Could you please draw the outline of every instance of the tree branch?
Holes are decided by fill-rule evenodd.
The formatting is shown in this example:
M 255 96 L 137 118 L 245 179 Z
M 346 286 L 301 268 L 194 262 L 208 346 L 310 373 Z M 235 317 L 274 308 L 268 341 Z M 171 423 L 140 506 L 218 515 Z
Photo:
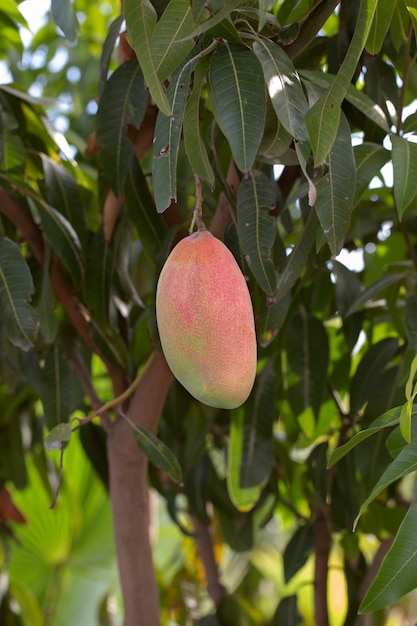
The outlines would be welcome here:
M 292 43 L 286 46 L 282 46 L 283 48 L 290 58 L 294 58 L 300 55 L 314 39 L 327 20 L 331 15 L 336 7 L 340 2 L 340 0 L 323 0 L 311 13 L 307 19 L 303 22 L 297 39 Z
M 198 554 L 204 568 L 206 583 L 206 587 L 209 595 L 217 607 L 222 598 L 226 595 L 226 590 L 220 580 L 219 569 L 215 558 L 213 544 L 212 529 L 210 525 L 204 524 L 196 515 L 191 515 L 191 519 L 193 524 L 196 535 L 195 541 Z

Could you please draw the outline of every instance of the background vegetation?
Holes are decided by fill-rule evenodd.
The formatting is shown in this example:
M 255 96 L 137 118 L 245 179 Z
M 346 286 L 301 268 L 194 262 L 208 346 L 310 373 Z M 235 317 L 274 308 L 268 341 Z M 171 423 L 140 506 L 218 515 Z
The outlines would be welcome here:
M 0 622 L 6 626 L 125 625 L 274 625 L 365 626 L 411 624 L 416 620 L 417 541 L 415 395 L 417 324 L 416 130 L 417 126 L 416 4 L 410 0 L 276 1 L 125 0 L 123 10 L 117 1 L 53 1 L 42 20 L 39 2 L 2 0 L 0 15 L 0 329 Z M 207 226 L 232 249 L 249 283 L 257 328 L 259 363 L 255 388 L 244 407 L 230 411 L 212 409 L 196 402 L 173 379 L 160 352 L 154 314 L 154 292 L 159 271 L 174 242 L 187 233 L 195 203 L 196 177 L 203 182 L 203 213 Z

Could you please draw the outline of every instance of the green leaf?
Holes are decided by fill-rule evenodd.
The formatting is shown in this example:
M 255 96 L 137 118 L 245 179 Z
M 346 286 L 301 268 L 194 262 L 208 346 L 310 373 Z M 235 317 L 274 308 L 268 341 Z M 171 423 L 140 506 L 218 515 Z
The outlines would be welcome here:
M 258 284 L 267 294 L 272 295 L 276 290 L 276 276 L 272 256 L 272 250 L 276 235 L 275 230 L 275 219 L 267 213 L 275 204 L 275 193 L 271 182 L 261 171 L 253 170 L 244 178 L 239 186 L 237 201 L 237 209 L 238 231 L 243 253 L 248 264 Z
M 70 276 L 74 284 L 78 287 L 81 285 L 84 265 L 81 246 L 78 236 L 70 222 L 59 212 L 45 203 L 39 206 L 42 228 L 49 245 L 55 253 Z
M 55 340 L 59 325 L 59 319 L 56 312 L 56 298 L 51 284 L 49 268 L 50 266 L 50 250 L 49 246 L 45 246 L 45 258 L 42 279 L 42 285 L 40 297 L 38 302 L 37 309 L 40 325 L 40 331 L 45 343 L 50 344 Z
M 359 609 L 359 613 L 375 612 L 396 601 L 402 596 L 415 588 L 417 573 L 417 499 L 411 505 L 402 522 L 392 545 L 382 564 L 378 574 L 369 588 Z
M 292 595 L 290 596 L 286 596 L 281 599 L 271 622 L 271 626 L 280 626 L 283 624 L 290 624 L 293 626 L 301 626 L 304 622 L 304 618 L 301 616 L 297 606 L 298 599 L 297 595 Z
M 215 178 L 212 166 L 211 166 L 204 141 L 201 135 L 200 112 L 200 101 L 204 85 L 204 81 L 210 61 L 209 57 L 205 57 L 198 62 L 194 70 L 193 90 L 188 100 L 185 108 L 183 129 L 184 137 L 184 143 L 187 156 L 193 171 L 203 180 L 207 181 L 210 185 L 214 185 Z
M 402 408 L 400 405 L 386 412 L 373 421 L 368 428 L 357 433 L 346 443 L 334 450 L 330 455 L 328 461 L 328 468 L 331 467 L 341 459 L 357 445 L 371 436 L 386 428 L 390 428 L 398 425 Z M 413 415 L 417 414 L 415 409 Z
M 394 195 L 399 218 L 402 219 L 404 212 L 417 196 L 417 187 L 415 183 L 415 173 L 417 166 L 417 144 L 416 144 L 396 135 L 391 135 L 392 147 L 392 154 L 394 185 Z
M 81 243 L 85 245 L 87 237 L 86 209 L 80 188 L 75 179 L 68 170 L 61 166 L 45 155 L 41 154 L 42 163 L 45 180 L 45 191 L 48 204 L 58 210 L 74 228 Z
M 372 179 L 378 174 L 390 157 L 390 152 L 378 144 L 366 142 L 354 147 L 354 156 L 356 164 L 356 185 L 354 203 L 355 208 Z
M 354 529 L 355 529 L 360 518 L 367 506 L 383 491 L 394 482 L 417 470 L 417 462 L 416 458 L 417 448 L 417 438 L 414 439 L 404 447 L 380 477 L 366 500 L 362 505 L 354 523 Z
M 128 31 L 132 47 L 135 51 L 147 85 L 150 91 L 151 95 L 159 109 L 167 116 L 172 112 L 162 83 L 157 74 L 152 54 L 151 41 L 152 37 L 157 21 L 157 14 L 150 0 L 124 0 L 124 12 Z
M 315 209 L 327 242 L 330 248 L 332 255 L 336 256 L 340 251 L 349 228 L 355 193 L 356 177 L 356 167 L 351 144 L 350 127 L 343 113 L 340 117 L 339 128 L 328 157 L 328 170 L 316 184 L 317 196 Z
M 41 385 L 41 396 L 47 428 L 51 429 L 61 422 L 67 422 L 72 408 L 71 396 L 72 386 L 72 372 L 68 358 L 56 345 L 49 349 L 45 358 L 45 363 L 42 370 Z
M 124 63 L 116 69 L 107 82 L 100 100 L 97 115 L 97 141 L 101 147 L 100 160 L 104 175 L 116 195 L 120 195 L 125 181 L 128 168 L 134 152 L 134 147 L 128 136 L 127 124 L 139 128 L 143 120 L 147 105 L 147 95 L 142 72 L 136 60 L 132 60 Z
M 344 317 L 347 317 L 356 311 L 362 306 L 368 302 L 374 300 L 384 289 L 404 279 L 404 275 L 401 273 L 389 273 L 382 276 L 366 287 L 361 293 L 350 305 L 348 309 L 344 314 Z
M 167 95 L 173 115 L 166 116 L 161 110 L 158 114 L 155 127 L 153 149 L 152 170 L 154 194 L 156 206 L 159 213 L 164 212 L 177 197 L 177 168 L 178 154 L 181 137 L 182 125 L 192 70 L 194 65 L 197 61 L 197 57 L 193 57 L 182 66 L 173 78 L 167 90 Z
M 354 85 L 350 83 L 345 94 L 345 99 L 378 126 L 387 132 L 390 130 L 386 116 L 381 107 L 374 102 L 371 98 L 362 91 L 357 90 Z M 313 86 L 318 87 L 329 87 L 335 79 L 335 75 L 326 74 L 321 71 L 309 70 L 300 69 L 299 74 Z
M 13 344 L 26 351 L 34 347 L 34 342 L 37 335 L 39 324 L 36 314 L 29 302 L 34 291 L 34 286 L 31 274 L 18 246 L 8 238 L 2 237 L 0 241 L 0 313 L 7 337 Z
M 120 33 L 121 28 L 124 21 L 124 15 L 122 13 L 113 20 L 108 28 L 107 34 L 104 42 L 100 59 L 99 74 L 100 79 L 99 84 L 99 98 L 100 100 L 107 82 L 107 77 L 109 68 L 117 39 Z
M 306 523 L 299 526 L 287 544 L 283 556 L 284 573 L 285 581 L 288 583 L 291 579 L 304 565 L 310 555 L 314 550 L 314 538 L 315 536 L 313 524 L 309 523 Z
M 297 140 L 304 141 L 308 140 L 308 134 L 304 119 L 308 106 L 298 75 L 290 59 L 279 46 L 268 40 L 262 39 L 254 42 L 253 49 L 262 66 L 269 95 L 277 115 L 285 129 Z
M 157 437 L 149 431 L 135 424 L 131 423 L 133 434 L 137 444 L 148 459 L 157 467 L 166 473 L 176 483 L 180 482 L 182 478 L 182 472 L 178 460 L 171 450 Z
M 116 260 L 115 245 L 107 243 L 104 238 L 103 230 L 101 227 L 91 238 L 88 253 L 89 261 L 86 266 L 85 277 L 85 281 L 84 298 L 89 314 L 102 329 L 106 329 L 109 325 L 110 297 L 115 270 Z
M 277 279 L 277 284 L 276 297 L 281 298 L 289 291 L 296 282 L 305 268 L 307 260 L 315 241 L 316 236 L 317 218 L 314 210 L 310 210 L 309 214 L 303 229 L 292 251 L 289 255 L 285 264 L 278 274 Z
M 72 0 L 51 0 L 51 12 L 54 19 L 59 28 L 62 30 L 66 38 L 69 42 L 74 43 L 77 39 L 77 21 Z
M 236 9 L 241 4 L 241 0 L 225 0 L 227 1 L 220 4 L 222 5 L 219 11 L 214 13 L 210 18 L 202 22 L 189 36 L 190 37 L 195 38 L 199 35 L 210 30 L 215 26 L 220 23 L 230 15 L 232 11 Z M 195 18 L 197 22 L 197 17 L 195 17 Z M 212 2 L 209 4 L 213 4 Z
M 70 441 L 72 431 L 70 422 L 65 423 L 60 423 L 53 427 L 52 429 L 45 439 L 44 442 L 45 449 L 50 452 L 56 451 L 61 449 L 64 445 Z
M 320 98 L 308 112 L 305 118 L 313 150 L 315 167 L 319 165 L 325 160 L 331 149 L 338 131 L 341 111 L 340 107 L 350 84 L 366 42 L 371 22 L 376 8 L 377 0 L 361 0 L 360 10 L 355 30 L 348 49 L 338 73 L 335 77 L 327 92 Z
M 287 330 L 286 349 L 289 367 L 300 379 L 296 386 L 298 402 L 300 413 L 309 407 L 313 409 L 315 416 L 319 414 L 323 393 L 327 383 L 327 371 L 329 355 L 329 350 L 327 334 L 321 321 L 307 312 L 303 307 L 291 319 Z
M 229 142 L 236 164 L 242 172 L 248 172 L 253 165 L 263 134 L 266 111 L 266 96 L 263 88 L 264 80 L 262 68 L 255 54 L 246 47 L 224 42 L 214 52 L 209 74 L 213 104 L 218 123 Z
M 166 229 L 165 225 L 156 209 L 153 197 L 149 189 L 146 178 L 135 156 L 131 160 L 127 175 L 124 191 L 124 200 L 129 216 L 136 228 L 138 235 L 146 253 L 151 261 L 154 263 L 157 255 L 162 247 Z
M 385 37 L 389 30 L 396 5 L 396 0 L 378 0 L 374 16 L 371 25 L 365 48 L 368 53 L 373 56 L 378 54 L 381 50 Z
M 170 0 L 165 10 L 155 26 L 152 36 L 151 43 L 151 53 L 156 72 L 159 79 L 163 81 L 180 65 L 193 47 L 194 43 L 192 33 L 195 28 L 193 13 L 189 0 Z
M 350 410 L 352 417 L 355 417 L 367 401 L 372 390 L 377 386 L 383 371 L 384 371 L 398 350 L 398 339 L 393 337 L 387 337 L 370 347 L 361 360 L 351 381 L 350 388 Z

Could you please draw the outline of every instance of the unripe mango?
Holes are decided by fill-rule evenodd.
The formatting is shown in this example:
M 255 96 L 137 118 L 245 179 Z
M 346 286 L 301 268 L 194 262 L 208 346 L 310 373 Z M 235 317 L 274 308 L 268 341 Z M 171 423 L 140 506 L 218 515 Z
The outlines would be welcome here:
M 156 296 L 156 311 L 158 328 L 163 351 L 169 366 L 176 378 L 195 398 L 212 407 L 233 408 L 240 406 L 248 397 L 254 384 L 257 359 L 256 338 L 251 300 L 244 276 L 229 249 L 209 232 L 205 230 L 196 232 L 183 239 L 175 246 L 162 269 L 158 282 Z

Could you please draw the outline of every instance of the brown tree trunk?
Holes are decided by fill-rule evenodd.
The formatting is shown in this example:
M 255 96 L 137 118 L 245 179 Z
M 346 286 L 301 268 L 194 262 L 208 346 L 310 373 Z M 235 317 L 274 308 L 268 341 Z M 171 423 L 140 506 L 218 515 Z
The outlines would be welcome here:
M 115 540 L 124 606 L 124 626 L 160 626 L 159 601 L 153 565 L 149 531 L 149 514 L 147 477 L 148 461 L 136 444 L 129 424 L 119 416 L 113 426 L 108 438 L 108 452 L 110 479 L 110 495 L 112 508 Z M 162 354 L 158 352 L 152 360 L 132 398 L 126 415 L 137 424 L 151 431 L 155 431 L 172 378 L 171 373 Z

